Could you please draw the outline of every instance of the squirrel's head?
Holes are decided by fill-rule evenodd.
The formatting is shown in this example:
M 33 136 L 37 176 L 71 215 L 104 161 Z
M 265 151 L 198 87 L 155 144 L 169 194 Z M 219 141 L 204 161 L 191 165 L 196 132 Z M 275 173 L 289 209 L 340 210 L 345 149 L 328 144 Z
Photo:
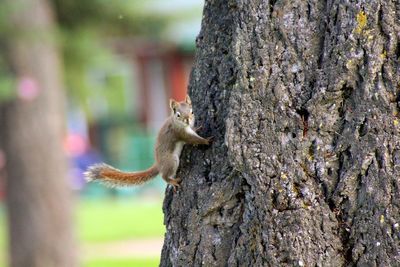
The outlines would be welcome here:
M 194 125 L 194 116 L 192 108 L 192 104 L 189 96 L 186 96 L 186 100 L 182 102 L 178 102 L 172 99 L 170 99 L 170 107 L 172 112 L 171 116 L 174 121 L 178 123 L 176 124 L 184 127 L 188 126 L 193 127 Z

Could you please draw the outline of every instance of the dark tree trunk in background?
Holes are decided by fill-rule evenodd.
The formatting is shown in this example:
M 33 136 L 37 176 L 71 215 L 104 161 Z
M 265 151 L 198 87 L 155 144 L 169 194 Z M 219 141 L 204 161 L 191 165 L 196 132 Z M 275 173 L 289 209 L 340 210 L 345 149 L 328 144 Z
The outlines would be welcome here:
M 202 30 L 197 41 L 197 59 L 191 78 L 190 89 L 198 125 L 203 125 L 202 135 L 215 137 L 212 147 L 185 148 L 178 177 L 183 177 L 182 186 L 175 195 L 169 189 L 164 203 L 165 221 L 167 231 L 160 266 L 399 266 L 400 262 L 400 167 L 399 110 L 400 3 L 393 1 L 338 1 L 295 0 L 265 1 L 258 0 L 214 1 L 205 2 Z
M 62 90 L 60 55 L 55 43 L 55 32 L 54 21 L 51 8 L 46 0 L 20 0 L 16 1 L 8 0 L 12 10 L 11 14 L 12 31 L 7 40 L 10 64 L 19 80 L 19 99 L 3 105 L 1 111 L 1 124 L 0 131 L 2 138 L 2 145 L 6 155 L 7 184 L 6 189 L 10 244 L 10 265 L 14 267 L 72 267 L 76 266 L 71 225 L 71 194 L 66 174 L 66 163 L 62 146 L 62 137 L 64 130 L 64 100 Z

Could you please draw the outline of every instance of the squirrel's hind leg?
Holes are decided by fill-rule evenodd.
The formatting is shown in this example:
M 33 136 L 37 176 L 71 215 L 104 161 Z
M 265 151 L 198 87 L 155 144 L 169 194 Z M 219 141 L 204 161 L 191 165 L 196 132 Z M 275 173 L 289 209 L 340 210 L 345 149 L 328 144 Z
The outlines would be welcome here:
M 163 177 L 164 180 L 169 184 L 173 186 L 173 189 L 175 193 L 180 186 L 181 179 L 179 178 L 175 178 L 175 179 L 167 177 Z
M 173 158 L 165 159 L 164 159 L 161 170 L 160 171 L 162 178 L 169 184 L 173 186 L 175 192 L 180 185 L 181 179 L 177 178 L 174 178 L 176 174 L 176 172 L 178 168 L 179 162 L 179 157 L 177 160 L 174 156 Z
M 166 175 L 162 174 L 162 178 L 169 184 L 173 186 L 173 189 L 175 193 L 180 186 L 181 179 L 179 178 L 171 178 L 171 176 Z

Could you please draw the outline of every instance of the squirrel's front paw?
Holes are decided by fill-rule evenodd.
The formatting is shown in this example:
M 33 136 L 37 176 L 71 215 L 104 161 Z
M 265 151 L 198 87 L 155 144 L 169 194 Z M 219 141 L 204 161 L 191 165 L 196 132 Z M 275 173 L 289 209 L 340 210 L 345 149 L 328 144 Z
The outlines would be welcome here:
M 199 126 L 195 128 L 194 131 L 197 132 L 202 129 L 202 126 Z
M 209 137 L 205 139 L 206 141 L 206 143 L 204 144 L 209 145 L 213 142 L 214 137 L 212 136 L 210 137 Z

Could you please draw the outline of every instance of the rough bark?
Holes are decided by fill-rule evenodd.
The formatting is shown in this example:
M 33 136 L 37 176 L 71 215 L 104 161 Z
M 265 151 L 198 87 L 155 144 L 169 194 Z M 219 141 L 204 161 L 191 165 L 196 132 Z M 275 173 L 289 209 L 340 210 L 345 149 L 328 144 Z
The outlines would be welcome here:
M 60 56 L 54 37 L 55 24 L 49 3 L 45 0 L 23 0 L 13 1 L 8 1 L 12 9 L 10 16 L 13 32 L 7 39 L 10 66 L 19 80 L 18 99 L 1 106 L 1 124 L 0 129 L 2 146 L 6 154 L 6 169 L 7 173 L 6 192 L 10 245 L 10 266 L 17 267 L 72 267 L 77 265 L 74 251 L 71 224 L 71 196 L 70 188 L 67 182 L 66 162 L 62 145 L 62 138 L 64 130 L 64 101 L 62 87 Z
M 202 136 L 215 136 L 212 147 L 185 148 L 178 177 L 183 177 L 182 187 L 175 195 L 168 189 L 164 204 L 166 233 L 160 266 L 398 266 L 400 261 L 400 206 L 399 179 L 400 148 L 398 111 L 399 107 L 400 5 L 399 1 L 299 0 L 262 1 L 258 0 L 218 1 L 208 0 L 205 4 L 201 31 L 197 39 L 197 56 L 190 82 L 190 91 L 199 125 L 203 125 Z

